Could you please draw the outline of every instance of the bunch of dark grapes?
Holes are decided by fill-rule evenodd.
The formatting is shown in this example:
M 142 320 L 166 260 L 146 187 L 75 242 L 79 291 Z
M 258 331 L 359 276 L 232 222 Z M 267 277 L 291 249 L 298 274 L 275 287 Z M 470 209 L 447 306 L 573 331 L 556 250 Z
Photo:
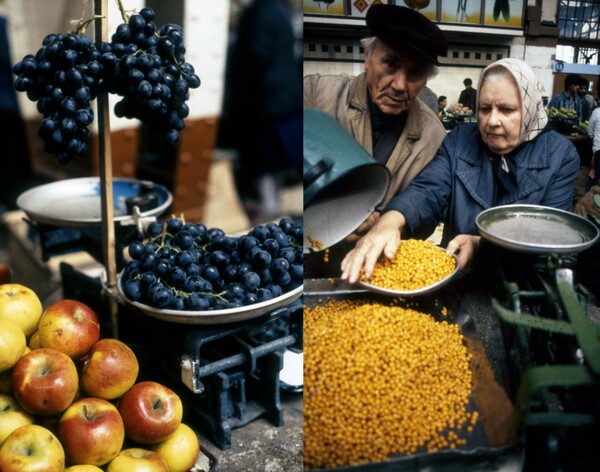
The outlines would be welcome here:
M 88 36 L 71 34 L 51 34 L 46 36 L 41 47 L 35 55 L 29 54 L 12 67 L 13 73 L 17 75 L 14 86 L 17 91 L 26 92 L 29 99 L 37 103 L 37 109 L 43 116 L 38 135 L 44 140 L 46 151 L 55 155 L 61 164 L 70 162 L 74 156 L 83 156 L 87 153 L 90 132 L 88 126 L 92 123 L 94 116 L 90 103 L 95 98 L 104 80 L 104 68 L 100 60 L 100 54 Z
M 137 14 L 130 16 L 127 23 L 120 24 L 113 35 L 109 44 L 103 46 L 105 57 L 114 57 L 114 73 L 109 91 L 123 97 L 115 106 L 115 114 L 121 117 L 136 118 L 150 125 L 163 134 L 167 143 L 174 145 L 179 141 L 179 136 L 189 111 L 186 101 L 189 97 L 189 89 L 200 87 L 200 80 L 191 64 L 185 62 L 185 51 L 182 28 L 176 25 L 167 24 L 158 29 L 153 21 L 155 14 L 153 10 L 146 7 Z
M 110 43 L 103 43 L 97 48 L 88 36 L 81 34 L 51 34 L 46 37 L 37 53 L 27 55 L 13 67 L 16 90 L 27 93 L 28 98 L 37 103 L 38 111 L 44 116 L 38 133 L 44 141 L 46 151 L 55 155 L 61 163 L 68 163 L 76 156 L 86 156 L 89 146 L 89 126 L 95 118 L 90 103 L 100 93 L 112 92 L 123 97 L 115 106 L 115 114 L 121 117 L 136 118 L 162 132 L 167 143 L 176 145 L 189 112 L 186 102 L 189 97 L 189 89 L 200 87 L 200 80 L 191 64 L 185 62 L 182 27 L 170 24 L 157 29 L 153 21 L 155 14 L 151 8 L 143 8 L 139 14 L 132 15 L 127 22 L 119 25 Z
M 227 236 L 220 228 L 207 228 L 203 224 L 186 223 L 177 217 L 161 222 L 154 222 L 148 226 L 144 240 L 131 242 L 128 248 L 131 259 L 126 265 L 120 277 L 121 288 L 128 299 L 161 309 L 200 311 L 235 308 L 273 299 L 300 286 L 303 278 L 303 267 L 302 226 L 295 224 L 290 218 L 283 218 L 277 223 L 256 226 L 245 235 L 237 237 Z

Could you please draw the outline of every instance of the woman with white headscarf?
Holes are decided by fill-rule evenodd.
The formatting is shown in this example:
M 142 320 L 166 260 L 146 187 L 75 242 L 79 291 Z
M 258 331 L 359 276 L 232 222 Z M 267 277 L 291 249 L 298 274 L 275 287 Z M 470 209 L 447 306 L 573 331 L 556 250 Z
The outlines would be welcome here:
M 476 217 L 483 210 L 500 205 L 515 204 L 537 204 L 572 211 L 574 182 L 579 170 L 579 155 L 570 141 L 546 126 L 548 121 L 536 77 L 531 68 L 521 60 L 510 58 L 495 62 L 483 70 L 478 84 L 477 109 L 478 123 L 461 125 L 453 129 L 447 136 L 433 161 L 415 178 L 407 188 L 392 199 L 377 222 L 346 256 L 342 263 L 342 279 L 356 283 L 363 268 L 366 278 L 371 276 L 375 264 L 382 253 L 388 258 L 393 258 L 403 238 L 417 237 L 444 221 L 444 231 L 441 245 L 457 255 L 462 268 L 469 266 L 480 240 L 476 225 Z

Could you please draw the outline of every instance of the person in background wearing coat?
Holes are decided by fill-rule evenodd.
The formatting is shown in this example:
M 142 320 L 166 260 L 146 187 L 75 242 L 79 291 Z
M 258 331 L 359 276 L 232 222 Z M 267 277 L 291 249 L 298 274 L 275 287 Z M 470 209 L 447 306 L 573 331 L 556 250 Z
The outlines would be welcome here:
M 581 81 L 581 77 L 576 74 L 570 74 L 565 77 L 564 84 L 564 91 L 557 94 L 552 98 L 548 104 L 548 108 L 554 108 L 558 109 L 562 108 L 573 109 L 576 111 L 578 120 L 583 121 L 583 104 L 581 99 L 578 94 Z
M 281 205 L 280 190 L 287 178 L 300 181 L 302 156 L 302 84 L 301 59 L 295 54 L 296 42 L 292 20 L 292 9 L 289 0 L 254 0 L 242 2 L 247 6 L 243 9 L 238 23 L 236 39 L 231 49 L 227 72 L 224 110 L 220 133 L 228 139 L 237 151 L 239 158 L 234 168 L 234 175 L 237 189 L 250 219 L 256 223 L 280 216 Z
M 468 107 L 474 114 L 476 110 L 477 90 L 472 87 L 472 79 L 468 78 L 464 78 L 463 84 L 465 87 L 463 91 L 460 94 L 458 102 L 465 107 Z
M 429 79 L 437 73 L 438 57 L 447 53 L 447 44 L 442 32 L 435 24 L 417 11 L 401 6 L 377 4 L 369 8 L 365 19 L 372 36 L 362 40 L 365 51 L 365 71 L 356 77 L 341 75 L 309 75 L 304 78 L 304 108 L 314 108 L 326 112 L 339 122 L 374 159 L 386 165 L 391 175 L 391 184 L 381 205 L 386 205 L 396 192 L 405 189 L 409 183 L 433 158 L 445 135 L 445 130 L 436 113 L 417 97 Z M 372 226 L 380 214 L 376 211 L 347 241 L 353 243 Z M 349 248 L 344 247 L 342 258 Z M 333 251 L 330 260 L 333 265 Z
M 438 115 L 440 119 L 441 119 L 447 115 L 447 113 L 445 109 L 447 105 L 447 97 L 443 95 L 438 98 Z
M 498 61 L 490 65 L 482 72 L 478 86 L 477 111 L 478 122 L 454 128 L 447 136 L 435 159 L 406 189 L 391 200 L 376 223 L 346 256 L 342 263 L 342 279 L 353 283 L 357 281 L 362 269 L 367 278 L 372 275 L 374 266 L 381 255 L 392 259 L 401 243 L 401 238 L 411 238 L 423 227 L 433 227 L 443 221 L 444 227 L 441 245 L 458 256 L 460 268 L 466 268 L 472 261 L 480 242 L 475 218 L 482 211 L 495 206 L 520 203 L 542 205 L 572 211 L 574 182 L 579 170 L 579 156 L 573 144 L 548 126 L 548 119 L 539 90 L 538 80 L 529 66 L 521 60 L 511 58 Z

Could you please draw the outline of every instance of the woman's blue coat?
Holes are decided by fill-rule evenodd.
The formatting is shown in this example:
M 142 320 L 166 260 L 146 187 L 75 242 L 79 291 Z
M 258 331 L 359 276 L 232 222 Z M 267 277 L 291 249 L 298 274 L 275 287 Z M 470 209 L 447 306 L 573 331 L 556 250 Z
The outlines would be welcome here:
M 533 141 L 525 142 L 511 153 L 516 164 L 517 190 L 504 194 L 500 199 L 495 200 L 494 170 L 488 159 L 490 153 L 481 138 L 476 123 L 456 126 L 446 137 L 435 158 L 411 183 L 406 189 L 391 200 L 385 210 L 398 210 L 406 217 L 407 229 L 413 236 L 431 232 L 440 222 L 444 221 L 443 246 L 457 234 L 477 234 L 476 217 L 482 211 L 491 207 L 510 204 L 536 204 L 571 211 L 573 203 L 574 182 L 579 170 L 579 156 L 573 144 L 567 139 L 555 131 L 546 131 L 537 136 Z

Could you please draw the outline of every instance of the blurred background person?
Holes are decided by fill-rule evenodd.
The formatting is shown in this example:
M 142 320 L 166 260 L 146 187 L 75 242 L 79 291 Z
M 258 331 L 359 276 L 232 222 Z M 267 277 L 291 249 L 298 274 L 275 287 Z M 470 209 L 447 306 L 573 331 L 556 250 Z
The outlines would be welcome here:
M 465 107 L 469 107 L 474 114 L 476 110 L 476 106 L 477 90 L 472 87 L 472 79 L 468 78 L 464 78 L 463 84 L 465 88 L 460 94 L 458 102 Z
M 592 94 L 589 90 L 589 83 L 587 79 L 581 77 L 580 85 L 578 94 L 582 101 L 582 121 L 586 121 L 590 119 L 592 112 L 595 107 L 595 100 Z
M 448 115 L 447 114 L 445 109 L 447 105 L 447 97 L 443 95 L 441 95 L 438 99 L 438 115 L 441 120 L 444 116 Z
M 548 104 L 548 108 L 554 108 L 558 109 L 562 108 L 573 109 L 577 112 L 577 117 L 579 121 L 582 121 L 583 115 L 583 104 L 581 99 L 578 94 L 579 89 L 581 82 L 581 77 L 576 74 L 570 74 L 565 77 L 564 84 L 564 91 L 554 95 Z
M 226 76 L 226 87 L 220 136 L 220 144 L 234 148 L 237 152 L 234 174 L 237 190 L 251 221 L 264 221 L 279 215 L 281 205 L 280 188 L 289 183 L 296 183 L 300 180 L 302 156 L 302 73 L 301 58 L 296 49 L 297 40 L 293 26 L 293 8 L 288 0 L 245 0 L 240 3 L 241 10 L 237 27 L 232 37 Z

